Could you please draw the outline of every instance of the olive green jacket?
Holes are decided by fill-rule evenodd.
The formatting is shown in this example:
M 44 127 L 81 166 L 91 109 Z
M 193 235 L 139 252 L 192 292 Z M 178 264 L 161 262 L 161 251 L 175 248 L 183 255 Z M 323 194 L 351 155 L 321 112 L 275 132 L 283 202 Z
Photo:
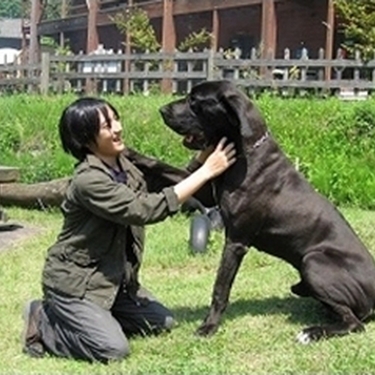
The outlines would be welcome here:
M 120 287 L 125 287 L 130 294 L 136 293 L 139 286 L 138 273 L 141 262 L 144 243 L 144 225 L 158 222 L 177 212 L 180 207 L 172 186 L 200 165 L 196 162 L 191 163 L 186 171 L 169 166 L 156 160 L 145 157 L 131 150 L 127 150 L 120 158 L 120 162 L 127 175 L 126 184 L 116 182 L 107 166 L 93 155 L 88 155 L 86 159 L 77 166 L 61 207 L 64 218 L 63 227 L 54 245 L 49 248 L 46 259 L 42 277 L 43 290 L 47 294 L 49 290 L 63 295 L 87 299 L 107 309 L 111 308 Z

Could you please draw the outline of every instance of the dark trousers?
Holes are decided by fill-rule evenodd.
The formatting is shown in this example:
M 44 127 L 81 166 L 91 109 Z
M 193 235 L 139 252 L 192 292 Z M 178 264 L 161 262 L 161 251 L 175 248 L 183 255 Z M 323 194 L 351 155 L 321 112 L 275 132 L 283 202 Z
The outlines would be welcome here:
M 40 330 L 42 341 L 48 352 L 61 357 L 70 357 L 92 361 L 96 360 L 106 362 L 110 360 L 121 360 L 129 354 L 128 336 L 136 334 L 146 335 L 159 333 L 163 330 L 169 330 L 174 324 L 172 313 L 155 299 L 146 289 L 141 289 L 142 297 L 132 298 L 125 292 L 120 291 L 111 310 L 106 310 L 91 302 L 83 299 L 65 297 L 49 292 L 44 300 L 40 320 Z

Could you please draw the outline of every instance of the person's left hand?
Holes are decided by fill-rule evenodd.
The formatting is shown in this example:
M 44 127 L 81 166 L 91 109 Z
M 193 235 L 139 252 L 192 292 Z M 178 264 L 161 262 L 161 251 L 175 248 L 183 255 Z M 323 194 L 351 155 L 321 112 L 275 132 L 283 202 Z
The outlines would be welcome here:
M 196 160 L 202 164 L 204 164 L 204 163 L 206 160 L 211 154 L 214 150 L 215 149 L 214 145 L 211 145 L 206 148 L 207 149 L 202 150 L 197 153 Z

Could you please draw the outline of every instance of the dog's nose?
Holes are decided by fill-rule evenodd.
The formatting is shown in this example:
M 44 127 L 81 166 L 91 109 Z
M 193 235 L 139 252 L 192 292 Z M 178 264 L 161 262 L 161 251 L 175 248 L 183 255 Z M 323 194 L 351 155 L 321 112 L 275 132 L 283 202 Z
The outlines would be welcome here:
M 160 106 L 159 110 L 162 115 L 166 113 L 167 111 L 168 113 L 168 105 L 165 105 L 161 107 Z
M 171 112 L 170 107 L 171 106 L 165 105 L 161 107 L 160 106 L 159 111 L 160 113 L 164 121 L 164 122 L 168 124 L 168 120 L 171 116 Z

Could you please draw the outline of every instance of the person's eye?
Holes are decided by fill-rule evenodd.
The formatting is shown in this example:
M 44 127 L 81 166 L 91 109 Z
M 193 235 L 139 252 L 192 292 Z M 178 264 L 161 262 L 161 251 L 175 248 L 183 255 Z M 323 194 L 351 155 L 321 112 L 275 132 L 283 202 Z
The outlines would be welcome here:
M 111 127 L 111 123 L 109 120 L 108 122 L 102 123 L 101 126 L 102 129 L 111 129 L 112 125 Z

